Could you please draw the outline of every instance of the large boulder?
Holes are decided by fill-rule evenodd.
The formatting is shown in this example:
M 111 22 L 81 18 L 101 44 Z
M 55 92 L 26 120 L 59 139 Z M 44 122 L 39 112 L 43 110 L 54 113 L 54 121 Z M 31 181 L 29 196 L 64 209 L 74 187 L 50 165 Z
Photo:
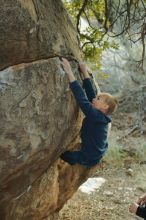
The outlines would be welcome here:
M 74 56 L 77 58 L 79 53 L 78 48 L 76 37 L 76 33 L 70 20 L 60 0 L 52 1 L 54 0 L 43 0 L 41 1 L 37 0 L 33 0 L 28 1 L 24 0 L 1 0 L 0 11 L 1 16 L 0 23 L 0 34 L 1 32 L 0 41 L 0 70 L 10 66 L 24 62 L 28 63 L 28 62 L 36 60 L 45 59 L 52 57 L 59 56 L 63 55 L 69 57 Z
M 59 158 L 62 152 L 69 148 L 75 149 L 79 142 L 78 137 L 79 130 L 82 117 L 79 113 L 79 109 L 69 88 L 69 85 L 61 64 L 60 57 L 65 57 L 69 59 L 76 75 L 79 80 L 78 71 L 76 60 L 80 57 L 76 33 L 72 24 L 60 0 L 33 0 L 28 1 L 24 0 L 1 0 L 0 11 L 1 16 L 0 23 L 0 95 L 0 201 L 0 220 L 32 220 L 47 219 L 54 215 L 72 195 L 78 187 L 93 171 L 77 166 L 71 166 L 62 162 Z

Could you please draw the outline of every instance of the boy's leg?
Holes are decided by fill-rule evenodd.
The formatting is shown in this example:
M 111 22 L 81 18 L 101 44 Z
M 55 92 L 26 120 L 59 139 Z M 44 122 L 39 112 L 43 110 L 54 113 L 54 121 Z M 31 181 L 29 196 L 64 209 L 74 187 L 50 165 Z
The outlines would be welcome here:
M 63 161 L 64 159 L 64 161 L 69 163 L 69 164 L 73 165 L 77 163 L 78 163 L 80 155 L 80 151 L 67 151 L 65 152 L 60 156 Z
M 65 152 L 59 157 L 63 160 L 71 165 L 79 164 L 86 167 L 86 168 L 90 168 L 98 164 L 99 164 L 100 160 L 98 161 L 88 161 L 84 155 L 81 151 L 67 151 Z

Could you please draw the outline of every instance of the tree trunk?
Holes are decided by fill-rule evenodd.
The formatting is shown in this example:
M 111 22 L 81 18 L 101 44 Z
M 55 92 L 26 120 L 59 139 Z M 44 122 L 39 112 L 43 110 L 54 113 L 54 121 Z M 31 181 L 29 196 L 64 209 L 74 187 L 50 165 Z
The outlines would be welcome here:
M 54 215 L 72 195 L 80 184 L 93 172 L 77 166 L 71 166 L 58 160 L 61 153 L 70 147 L 75 148 L 75 138 L 79 132 L 80 115 L 79 110 L 69 88 L 68 82 L 61 65 L 60 57 L 67 57 L 71 62 L 75 73 L 78 78 L 77 64 L 76 59 L 80 58 L 76 32 L 60 0 L 1 0 L 0 11 L 1 16 L 0 23 L 0 106 L 0 116 L 1 120 L 0 127 L 0 220 L 31 220 L 48 219 L 48 216 Z

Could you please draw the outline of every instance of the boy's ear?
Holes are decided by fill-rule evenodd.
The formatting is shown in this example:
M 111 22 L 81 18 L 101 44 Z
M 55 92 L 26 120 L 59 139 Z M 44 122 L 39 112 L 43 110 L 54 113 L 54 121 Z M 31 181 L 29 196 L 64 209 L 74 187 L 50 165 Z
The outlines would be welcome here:
M 109 107 L 109 105 L 105 103 L 104 105 L 104 109 L 107 110 Z

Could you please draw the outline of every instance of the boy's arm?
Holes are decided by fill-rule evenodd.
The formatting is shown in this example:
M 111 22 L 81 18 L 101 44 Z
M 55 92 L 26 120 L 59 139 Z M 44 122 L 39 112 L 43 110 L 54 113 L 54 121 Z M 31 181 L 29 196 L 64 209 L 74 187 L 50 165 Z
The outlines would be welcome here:
M 72 71 L 70 64 L 67 59 L 63 58 L 62 57 L 63 62 L 63 66 L 66 73 L 68 77 L 70 84 L 70 86 L 74 95 L 75 98 L 81 109 L 86 116 L 88 115 L 88 113 L 92 107 L 90 103 L 86 97 L 84 92 L 82 88 L 78 82 L 77 82 L 75 77 Z
M 85 78 L 83 81 L 83 88 L 84 88 L 89 101 L 89 102 L 93 102 L 92 101 L 95 97 L 96 99 L 97 91 L 94 90 L 92 82 L 90 78 Z
M 82 111 L 85 115 L 87 117 L 91 120 L 96 123 L 97 121 L 104 122 L 105 122 L 105 118 L 103 113 L 94 108 L 87 98 L 82 87 L 81 86 L 77 81 L 74 81 L 70 83 L 70 86 L 76 100 L 80 107 Z
M 99 111 L 92 107 L 92 105 L 89 101 L 85 95 L 84 91 L 80 85 L 76 80 L 71 68 L 70 64 L 69 64 L 68 60 L 67 60 L 63 58 L 63 66 L 66 73 L 70 82 L 70 86 L 76 100 L 84 114 L 92 120 L 93 119 L 95 121 L 99 120 L 100 121 L 104 120 L 104 118 L 103 114 Z
M 73 93 L 75 98 L 81 109 L 86 116 L 88 116 L 92 113 L 90 112 L 94 112 L 94 110 L 91 104 L 87 98 L 84 92 L 84 91 L 81 86 L 77 81 L 72 82 L 70 83 L 70 87 Z
M 88 72 L 88 68 L 85 63 L 79 63 L 79 67 L 80 71 L 82 74 L 84 79 L 83 82 L 83 88 L 84 88 L 89 101 L 92 102 L 93 98 L 96 98 L 97 92 L 96 85 L 93 86 L 93 81 L 90 77 Z

